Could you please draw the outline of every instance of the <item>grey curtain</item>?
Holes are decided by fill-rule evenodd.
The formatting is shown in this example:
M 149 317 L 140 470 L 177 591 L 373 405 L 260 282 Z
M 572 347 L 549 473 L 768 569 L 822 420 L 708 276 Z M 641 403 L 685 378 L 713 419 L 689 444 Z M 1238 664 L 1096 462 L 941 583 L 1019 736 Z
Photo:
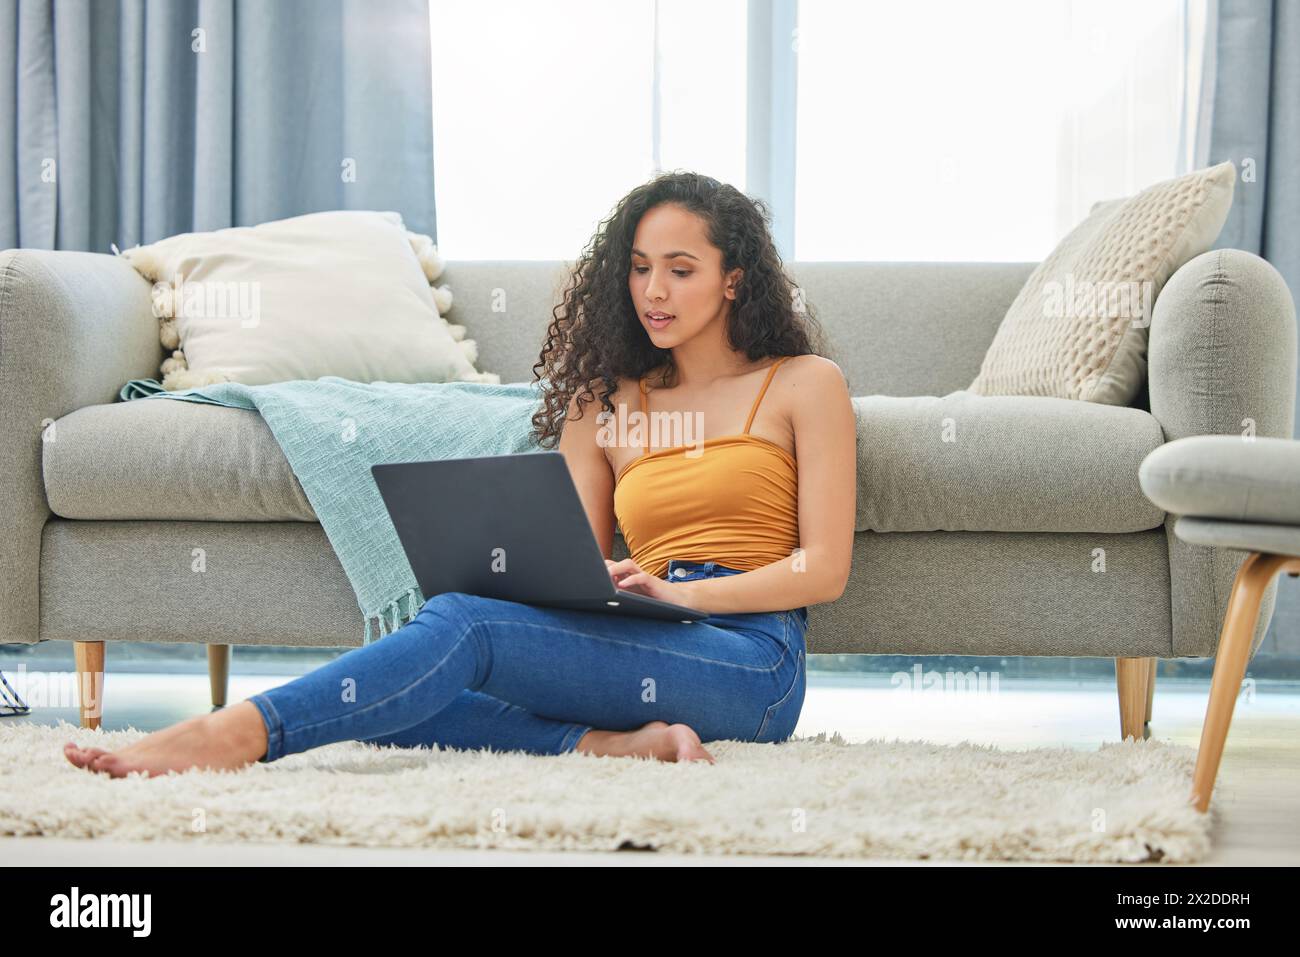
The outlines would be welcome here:
M 1285 278 L 1295 299 L 1300 300 L 1300 4 L 1290 0 L 1217 0 L 1217 16 L 1214 26 L 1211 69 L 1204 74 L 1210 101 L 1208 148 L 1207 165 L 1233 159 L 1238 169 L 1233 208 L 1215 247 L 1243 249 L 1257 253 L 1274 265 Z
M 425 0 L 0 0 L 0 249 L 18 246 L 108 252 L 183 232 L 246 225 L 327 209 L 396 209 L 411 229 L 436 237 L 433 181 L 430 30 Z
M 1200 141 L 1209 145 L 1203 166 L 1232 159 L 1239 169 L 1232 210 L 1215 247 L 1238 248 L 1258 253 L 1284 276 L 1294 299 L 1300 302 L 1300 3 L 1293 0 L 1219 0 L 1210 3 L 1211 29 L 1204 93 L 1210 109 Z M 1283 576 L 1279 585 L 1274 616 L 1261 651 L 1289 655 L 1300 655 L 1300 586 Z

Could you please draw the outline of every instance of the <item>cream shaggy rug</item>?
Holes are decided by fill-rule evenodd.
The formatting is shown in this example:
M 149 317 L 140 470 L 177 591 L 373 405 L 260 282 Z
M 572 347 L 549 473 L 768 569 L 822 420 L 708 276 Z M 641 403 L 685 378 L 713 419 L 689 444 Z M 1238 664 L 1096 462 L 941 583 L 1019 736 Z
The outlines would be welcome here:
M 380 846 L 562 850 L 657 850 L 680 853 L 790 855 L 918 859 L 1085 862 L 1198 861 L 1207 854 L 1213 813 L 1202 815 L 1188 801 L 1195 751 L 1153 740 L 1104 744 L 1095 752 L 1060 749 L 1009 751 L 966 743 L 952 747 L 907 740 L 848 744 L 838 735 L 794 738 L 779 745 L 724 741 L 706 744 L 718 762 L 668 763 L 645 759 L 383 747 L 346 741 L 234 772 L 198 771 L 114 779 L 73 767 L 61 753 L 64 741 L 113 750 L 141 738 L 145 732 L 85 730 L 64 722 L 55 727 L 0 720 L 0 835 L 90 838 L 287 842 Z

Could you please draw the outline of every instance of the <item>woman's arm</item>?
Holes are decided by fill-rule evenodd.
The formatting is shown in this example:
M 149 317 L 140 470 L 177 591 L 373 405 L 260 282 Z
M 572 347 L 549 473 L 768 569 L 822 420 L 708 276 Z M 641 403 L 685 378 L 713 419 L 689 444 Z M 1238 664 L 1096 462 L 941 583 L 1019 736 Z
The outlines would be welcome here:
M 712 614 L 780 611 L 833 601 L 845 591 L 850 571 L 856 510 L 857 473 L 856 418 L 845 379 L 837 364 L 822 357 L 808 356 L 787 364 L 793 367 L 784 388 L 790 390 L 798 477 L 799 548 L 792 556 L 743 574 L 673 584 L 673 601 Z
M 609 461 L 597 439 L 600 427 L 597 416 L 601 409 L 599 401 L 593 400 L 584 404 L 581 419 L 575 419 L 577 412 L 577 396 L 570 401 L 557 450 L 563 455 L 602 554 L 606 559 L 611 558 L 616 520 L 613 507 L 614 478 Z

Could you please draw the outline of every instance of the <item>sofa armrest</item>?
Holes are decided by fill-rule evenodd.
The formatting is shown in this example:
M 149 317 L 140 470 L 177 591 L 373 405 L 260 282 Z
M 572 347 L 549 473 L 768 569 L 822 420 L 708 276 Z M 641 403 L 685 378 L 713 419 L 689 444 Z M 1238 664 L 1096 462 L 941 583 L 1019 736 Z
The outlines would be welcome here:
M 53 421 L 81 407 L 112 402 L 128 379 L 156 377 L 162 357 L 157 321 L 152 312 L 149 282 L 124 260 L 108 254 L 14 249 L 0 252 L 0 446 L 0 514 L 4 515 L 5 534 L 0 535 L 0 643 L 33 643 L 39 640 L 39 575 L 41 532 L 50 514 L 42 479 L 42 441 L 57 441 L 57 431 L 46 428 Z
M 1297 335 L 1295 303 L 1283 277 L 1271 264 L 1250 252 L 1221 248 L 1197 256 L 1175 272 L 1157 298 L 1149 332 L 1149 388 L 1151 413 L 1162 426 L 1165 441 L 1205 434 L 1239 435 L 1244 443 L 1254 436 L 1292 438 L 1295 422 Z M 1215 652 L 1235 574 L 1247 553 L 1187 544 L 1172 533 L 1177 516 L 1170 513 L 1164 522 L 1169 548 L 1173 646 L 1173 656 L 1212 656 Z M 1251 651 L 1252 656 L 1262 642 L 1276 602 L 1276 579 L 1265 593 Z

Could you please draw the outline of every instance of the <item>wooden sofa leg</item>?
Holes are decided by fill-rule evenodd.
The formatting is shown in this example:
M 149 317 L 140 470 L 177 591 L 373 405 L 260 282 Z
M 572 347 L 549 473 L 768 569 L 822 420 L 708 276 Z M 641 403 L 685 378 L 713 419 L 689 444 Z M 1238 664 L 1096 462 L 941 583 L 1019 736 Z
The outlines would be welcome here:
M 1149 730 L 1145 726 L 1148 704 L 1151 693 L 1151 673 L 1155 665 L 1155 657 L 1138 657 L 1126 658 L 1116 657 L 1115 662 L 1121 724 L 1121 739 L 1125 740 L 1131 737 L 1135 740 L 1143 739 L 1149 735 Z
M 211 697 L 214 708 L 225 707 L 227 699 L 229 667 L 231 654 L 231 644 L 207 644 L 207 652 Z
M 104 641 L 74 641 L 74 652 L 80 720 L 80 727 L 96 729 L 100 727 L 102 717 L 105 651 Z
M 1145 724 L 1149 726 L 1152 719 L 1153 711 L 1153 702 L 1158 666 L 1158 659 L 1153 657 L 1149 660 L 1151 662 L 1149 671 L 1147 697 L 1145 716 Z M 1149 735 L 1149 727 L 1147 732 Z
M 1251 552 L 1238 570 L 1233 585 L 1217 650 L 1206 716 L 1202 732 L 1193 779 L 1192 799 L 1198 811 L 1206 813 L 1219 767 L 1236 700 L 1246 668 L 1264 591 L 1279 571 L 1300 571 L 1300 557 Z

